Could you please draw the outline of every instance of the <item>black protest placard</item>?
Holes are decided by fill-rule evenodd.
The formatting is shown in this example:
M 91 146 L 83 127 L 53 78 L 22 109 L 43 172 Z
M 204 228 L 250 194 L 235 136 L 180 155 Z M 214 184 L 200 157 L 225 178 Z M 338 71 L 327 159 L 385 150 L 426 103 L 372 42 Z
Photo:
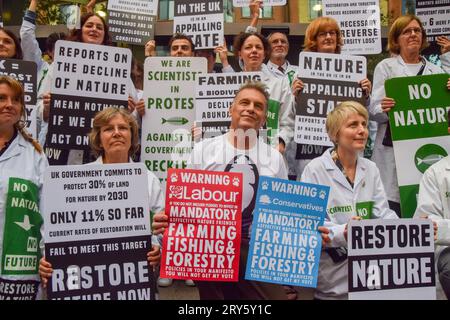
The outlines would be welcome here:
M 196 49 L 201 49 L 214 48 L 223 44 L 224 34 L 224 24 L 223 1 L 219 0 L 175 0 L 174 9 L 174 33 L 181 33 L 185 34 L 191 38 L 194 44 Z
M 396 300 L 400 299 L 413 300 L 419 300 L 436 299 L 433 226 L 431 221 L 426 219 L 370 219 L 361 221 L 351 220 L 348 227 L 348 277 L 349 299 L 362 300 Z
M 55 59 L 53 63 L 53 79 L 51 91 L 50 111 L 45 149 L 76 150 L 87 153 L 89 149 L 87 134 L 92 129 L 92 120 L 96 113 L 108 107 L 127 107 L 130 82 L 131 51 L 128 49 L 66 41 L 58 41 L 55 48 Z M 66 157 L 55 159 L 49 156 L 50 164 L 68 164 L 62 162 Z M 88 159 L 82 153 L 81 158 Z
M 299 60 L 299 78 L 303 81 L 304 85 L 303 89 L 296 99 L 296 114 L 294 140 L 298 144 L 296 158 L 299 159 L 312 159 L 322 154 L 325 149 L 333 145 L 328 136 L 325 129 L 325 123 L 327 115 L 341 102 L 351 100 L 358 102 L 365 105 L 366 98 L 362 89 L 358 83 L 366 77 L 366 61 L 365 57 L 307 52 L 301 52 Z
M 12 59 L 0 59 L 0 76 L 9 76 L 17 80 L 22 84 L 24 91 L 24 96 L 26 116 L 26 129 L 35 137 L 37 136 L 36 127 L 36 113 L 37 91 L 37 66 L 35 62 Z
M 120 42 L 138 45 L 143 45 L 150 40 L 154 38 L 154 27 L 156 20 L 158 2 L 153 0 L 138 0 L 130 2 L 131 1 L 117 0 L 108 0 L 108 20 L 109 30 L 112 36 L 113 42 Z

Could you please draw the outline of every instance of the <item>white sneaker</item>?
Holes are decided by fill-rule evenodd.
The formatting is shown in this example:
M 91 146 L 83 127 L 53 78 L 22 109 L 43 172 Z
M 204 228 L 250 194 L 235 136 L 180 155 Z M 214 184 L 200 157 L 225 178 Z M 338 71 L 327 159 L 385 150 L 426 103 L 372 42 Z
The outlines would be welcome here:
M 173 281 L 173 279 L 169 278 L 163 278 L 159 277 L 157 281 L 158 286 L 163 287 L 168 287 L 172 285 Z
M 185 285 L 190 287 L 194 287 L 196 286 L 193 280 L 187 279 L 189 280 L 185 280 Z

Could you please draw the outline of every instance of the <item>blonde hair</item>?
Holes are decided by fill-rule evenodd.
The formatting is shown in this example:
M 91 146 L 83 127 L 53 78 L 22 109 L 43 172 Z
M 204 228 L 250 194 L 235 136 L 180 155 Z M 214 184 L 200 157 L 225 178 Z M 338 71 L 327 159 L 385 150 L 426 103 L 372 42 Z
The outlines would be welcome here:
M 104 109 L 96 114 L 93 121 L 93 126 L 91 131 L 89 134 L 90 145 L 92 151 L 96 157 L 104 155 L 104 150 L 101 144 L 100 136 L 101 128 L 102 127 L 107 125 L 111 119 L 119 115 L 123 117 L 125 121 L 129 124 L 131 133 L 131 146 L 129 152 L 128 151 L 130 157 L 134 155 L 139 148 L 138 131 L 138 126 L 133 116 L 125 109 L 117 108 L 113 107 L 109 107 Z
M 304 51 L 317 52 L 317 38 L 319 33 L 326 30 L 326 29 L 331 27 L 337 32 L 336 39 L 336 48 L 335 53 L 339 54 L 343 45 L 343 40 L 338 22 L 334 19 L 330 17 L 318 17 L 311 22 L 308 26 L 305 33 L 304 46 Z
M 346 101 L 341 103 L 332 111 L 328 115 L 326 121 L 326 128 L 328 135 L 334 144 L 336 144 L 339 131 L 342 126 L 350 115 L 356 114 L 362 116 L 368 122 L 369 116 L 367 110 L 364 106 L 359 103 L 355 101 Z
M 398 43 L 398 39 L 401 35 L 403 31 L 407 26 L 407 25 L 413 21 L 417 21 L 422 31 L 422 42 L 420 50 L 421 51 L 429 46 L 426 37 L 426 33 L 422 23 L 418 17 L 409 13 L 408 15 L 404 15 L 397 18 L 392 25 L 389 31 L 388 40 L 388 45 L 387 47 L 388 51 L 394 54 L 400 54 L 400 47 Z
M 0 84 L 4 84 L 10 87 L 10 88 L 14 93 L 15 97 L 14 98 L 19 101 L 21 108 L 20 113 L 20 117 L 19 121 L 14 124 L 14 128 L 21 134 L 26 141 L 30 142 L 39 153 L 43 152 L 42 148 L 38 142 L 27 132 L 25 128 L 26 122 L 26 117 L 24 95 L 24 91 L 22 86 L 20 82 L 13 78 L 8 76 L 0 76 Z

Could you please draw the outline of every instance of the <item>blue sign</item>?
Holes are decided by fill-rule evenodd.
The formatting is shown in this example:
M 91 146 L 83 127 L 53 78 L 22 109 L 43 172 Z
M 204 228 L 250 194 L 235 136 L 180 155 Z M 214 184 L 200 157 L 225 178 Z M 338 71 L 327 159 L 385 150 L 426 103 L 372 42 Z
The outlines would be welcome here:
M 320 185 L 303 183 L 299 182 L 265 177 L 260 177 L 257 195 L 257 201 L 253 215 L 252 231 L 250 241 L 250 245 L 246 269 L 245 279 L 272 283 L 308 287 L 316 287 L 319 263 L 321 252 L 321 236 L 318 227 L 323 225 L 325 216 L 329 192 L 329 187 Z

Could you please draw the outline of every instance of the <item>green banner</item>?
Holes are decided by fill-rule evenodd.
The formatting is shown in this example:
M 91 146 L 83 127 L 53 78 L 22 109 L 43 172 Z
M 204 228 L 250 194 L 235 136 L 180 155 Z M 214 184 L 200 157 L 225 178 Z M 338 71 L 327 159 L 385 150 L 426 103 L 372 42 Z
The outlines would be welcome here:
M 39 209 L 39 191 L 37 186 L 29 180 L 10 177 L 9 182 L 8 191 L 5 208 L 6 208 L 3 238 L 3 248 L 1 260 L 1 275 L 33 275 L 38 273 L 38 262 L 41 256 L 39 245 L 41 238 L 40 228 L 43 222 Z
M 362 202 L 356 203 L 356 211 L 357 215 L 361 217 L 363 219 L 371 219 L 373 210 L 374 201 L 369 201 L 365 202 Z
M 419 191 L 419 184 L 414 184 L 416 185 L 404 185 L 399 187 L 400 194 L 400 198 L 402 199 L 401 205 L 402 207 L 402 218 L 412 218 L 414 214 L 415 210 L 417 206 L 417 195 Z
M 267 126 L 269 139 L 271 139 L 275 137 L 278 130 L 279 129 L 278 124 L 280 106 L 280 102 L 273 100 L 269 99 L 268 103 L 266 124 Z
M 422 138 L 440 136 L 448 134 L 448 113 L 450 106 L 450 92 L 446 86 L 449 74 L 438 74 L 436 75 L 431 75 L 411 77 L 393 78 L 386 81 L 385 86 L 387 97 L 393 98 L 396 103 L 395 107 L 389 112 L 389 118 L 392 136 L 392 141 Z
M 395 99 L 395 107 L 390 110 L 389 118 L 395 157 L 395 162 L 400 193 L 402 216 L 409 218 L 413 216 L 417 205 L 417 195 L 420 181 L 424 172 L 432 165 L 448 155 L 450 151 L 450 135 L 449 131 L 450 125 L 449 117 L 450 107 L 450 92 L 447 88 L 448 74 L 439 74 L 422 76 L 395 78 L 385 81 L 386 96 Z

